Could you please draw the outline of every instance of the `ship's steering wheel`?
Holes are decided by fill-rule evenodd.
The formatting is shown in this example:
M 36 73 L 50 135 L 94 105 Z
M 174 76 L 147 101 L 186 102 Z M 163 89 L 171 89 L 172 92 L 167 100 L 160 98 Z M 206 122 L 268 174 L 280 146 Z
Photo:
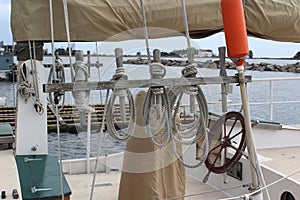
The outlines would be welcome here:
M 208 170 L 215 173 L 219 174 L 224 172 L 230 169 L 238 162 L 242 155 L 246 147 L 246 142 L 245 127 L 244 118 L 242 114 L 238 112 L 228 112 L 216 121 L 211 130 L 208 136 L 209 140 L 210 148 L 205 164 Z

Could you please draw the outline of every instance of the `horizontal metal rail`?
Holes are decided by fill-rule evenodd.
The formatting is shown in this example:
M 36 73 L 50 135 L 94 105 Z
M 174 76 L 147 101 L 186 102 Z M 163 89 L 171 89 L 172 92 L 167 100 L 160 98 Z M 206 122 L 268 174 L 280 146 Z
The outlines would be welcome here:
M 253 83 L 260 82 L 269 82 L 269 101 L 254 102 L 250 102 L 250 105 L 269 105 L 269 112 L 270 120 L 273 120 L 273 113 L 274 105 L 283 104 L 293 104 L 300 103 L 300 99 L 299 101 L 274 101 L 273 95 L 274 93 L 274 87 L 273 82 L 278 81 L 300 81 L 300 77 L 284 77 L 280 78 L 261 78 L 253 79 L 252 81 Z M 228 106 L 241 106 L 241 103 L 237 103 L 239 104 L 228 104 Z
M 249 104 L 254 106 L 261 105 L 269 105 L 269 112 L 270 120 L 273 120 L 273 109 L 274 105 L 283 104 L 294 104 L 299 103 L 300 105 L 300 100 L 295 101 L 274 101 L 273 97 L 274 89 L 273 91 L 274 87 L 273 82 L 278 81 L 300 81 L 300 77 L 284 77 L 282 78 L 262 78 L 252 79 L 252 83 L 261 82 L 269 82 L 270 85 L 269 90 L 270 90 L 269 101 L 263 101 L 253 102 L 249 102 Z M 215 101 L 217 102 L 208 102 L 209 105 L 220 105 L 222 104 L 221 100 L 220 102 Z M 240 106 L 243 104 L 241 103 L 228 103 L 228 106 Z M 186 111 L 186 107 L 190 106 L 188 105 L 190 104 L 183 104 L 179 106 L 182 107 L 184 111 L 185 113 Z
M 216 77 L 207 77 L 185 78 L 177 78 L 155 79 L 131 80 L 122 80 L 114 81 L 116 80 L 108 81 L 96 82 L 68 83 L 46 84 L 43 85 L 43 93 L 49 93 L 59 91 L 78 91 L 95 90 L 114 89 L 137 88 L 157 87 L 161 86 L 172 87 L 177 86 L 200 85 L 216 84 L 227 83 L 225 84 L 234 83 L 238 83 L 238 76 L 218 76 Z M 251 76 L 246 76 L 245 79 L 246 82 L 251 82 Z

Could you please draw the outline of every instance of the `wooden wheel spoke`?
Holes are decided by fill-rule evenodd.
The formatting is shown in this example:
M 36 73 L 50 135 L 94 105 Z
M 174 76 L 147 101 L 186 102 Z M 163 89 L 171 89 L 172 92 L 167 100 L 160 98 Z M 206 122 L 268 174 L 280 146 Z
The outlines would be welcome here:
M 232 145 L 230 145 L 230 147 L 238 152 L 240 151 L 238 148 Z
M 216 148 L 217 150 L 217 148 L 222 146 L 221 142 L 220 144 L 219 144 L 210 150 L 210 152 L 214 151 Z
M 221 153 L 223 148 L 221 148 L 219 152 L 216 156 L 216 157 L 213 162 L 212 165 L 214 165 L 218 159 L 219 157 L 220 155 L 221 157 Z
M 227 153 L 227 148 L 224 148 L 223 152 L 224 150 L 224 163 L 226 163 Z
M 223 127 L 223 131 L 225 137 L 226 135 L 226 130 L 227 132 L 226 127 L 226 122 L 224 122 Z
M 230 139 L 231 140 L 236 137 L 242 133 L 243 133 L 243 130 L 240 131 L 228 139 Z
M 228 134 L 228 138 L 230 136 L 232 132 L 234 127 L 235 127 L 236 124 L 238 119 L 236 117 L 235 120 L 232 126 L 231 127 L 231 128 Z

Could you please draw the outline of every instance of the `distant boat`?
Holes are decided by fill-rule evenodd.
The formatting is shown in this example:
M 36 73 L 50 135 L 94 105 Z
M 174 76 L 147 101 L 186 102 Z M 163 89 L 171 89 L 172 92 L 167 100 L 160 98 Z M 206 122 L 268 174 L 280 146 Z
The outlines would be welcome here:
M 13 57 L 12 49 L 12 45 L 3 45 L 3 42 L 0 43 L 2 43 L 0 46 L 0 81 L 4 80 L 5 81 L 11 81 L 16 80 L 16 72 L 14 68 Z

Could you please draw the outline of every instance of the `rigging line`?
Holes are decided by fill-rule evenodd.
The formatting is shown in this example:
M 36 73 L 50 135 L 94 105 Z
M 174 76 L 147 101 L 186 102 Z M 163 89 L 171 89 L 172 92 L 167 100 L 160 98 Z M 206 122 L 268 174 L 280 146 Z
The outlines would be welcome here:
M 101 137 L 104 131 L 104 124 L 106 116 L 107 105 L 109 97 L 109 89 L 108 89 L 106 94 L 106 98 L 105 103 L 103 117 L 102 116 L 102 121 L 100 129 L 100 137 L 99 135 L 100 139 L 99 144 L 97 152 L 97 157 L 95 162 L 95 166 L 94 168 L 92 184 L 90 196 L 90 200 L 94 199 L 93 198 L 93 196 L 95 185 L 95 183 L 97 171 L 98 166 L 99 158 L 101 151 Z
M 34 69 L 34 64 L 33 59 L 34 59 L 36 58 L 33 58 L 32 51 L 31 41 L 28 41 L 28 45 L 30 58 L 30 61 L 32 73 L 32 77 L 33 81 L 32 79 L 34 85 L 33 88 L 36 96 L 37 94 L 38 96 L 37 92 L 38 94 L 37 88 L 36 90 L 37 86 L 35 80 L 36 79 L 35 72 L 36 74 L 36 69 Z M 38 99 L 38 97 L 37 95 L 35 100 L 33 96 L 31 93 L 31 96 L 34 102 L 35 101 L 35 103 Z M 35 57 L 35 53 L 34 51 L 34 55 Z M 35 52 L 35 49 L 34 50 Z M 28 77 L 28 74 L 27 75 Z
M 244 187 L 244 185 L 238 185 L 240 186 L 236 186 L 229 188 L 224 189 L 208 190 L 203 192 L 192 194 L 185 195 L 181 196 L 174 197 L 163 199 L 166 200 L 173 200 L 185 198 L 200 196 L 204 195 L 211 194 L 219 192 L 223 192 L 229 190 L 236 189 Z
M 61 194 L 62 200 L 64 200 L 64 193 L 63 176 L 62 162 L 61 149 L 61 145 L 60 134 L 59 117 L 58 112 L 59 114 L 58 109 L 58 104 L 55 104 L 56 114 L 55 112 L 56 116 L 57 128 L 58 146 L 59 155 L 60 173 L 60 178 Z
M 251 196 L 256 194 L 278 183 L 295 175 L 299 173 L 300 173 L 300 170 L 298 170 L 294 172 L 277 180 L 276 180 L 273 182 L 260 188 L 259 189 L 247 194 L 247 195 Z M 220 200 L 233 200 L 241 198 L 244 198 L 245 196 L 246 195 L 241 195 L 239 196 L 234 197 L 219 199 Z
M 16 83 L 15 76 L 15 72 L 13 67 L 12 71 L 12 75 L 13 85 L 12 83 L 13 89 L 12 87 L 13 91 L 13 103 L 14 103 L 13 105 L 15 106 L 14 110 L 16 110 L 16 87 L 15 89 L 16 84 L 14 83 Z M 13 66 L 16 66 L 14 62 L 14 58 L 15 54 L 14 53 L 15 49 L 14 44 L 14 40 L 12 40 L 12 60 Z
M 190 38 L 189 32 L 188 21 L 187 15 L 186 8 L 185 0 L 181 0 L 182 9 L 184 20 L 185 29 L 185 33 L 187 41 L 187 45 L 189 49 L 191 47 Z
M 50 20 L 51 36 L 51 44 L 52 60 L 51 73 L 49 74 L 48 83 L 50 83 L 50 77 L 52 76 L 53 80 L 54 78 L 54 73 L 55 61 L 54 44 L 54 30 L 53 13 L 53 5 L 52 0 L 49 0 L 50 14 Z
M 144 31 L 144 35 L 146 47 L 147 54 L 148 64 L 149 66 L 151 62 L 150 48 L 149 45 L 149 39 L 147 25 L 147 21 L 146 17 L 145 10 L 144 0 L 140 0 L 142 14 L 142 18 Z
M 36 52 L 35 45 L 35 41 L 33 41 L 33 67 L 32 65 L 33 71 L 33 76 L 34 82 L 35 88 L 34 86 L 35 92 L 36 101 L 38 102 L 40 101 L 39 92 L 38 80 L 37 77 L 38 77 L 37 74 L 36 57 Z
M 72 64 L 72 60 L 70 40 L 70 35 L 69 24 L 68 9 L 67 4 L 67 0 L 63 0 L 64 11 L 64 15 L 65 21 L 66 29 L 68 44 L 69 61 L 70 65 L 71 81 L 72 83 L 74 80 L 74 70 Z

